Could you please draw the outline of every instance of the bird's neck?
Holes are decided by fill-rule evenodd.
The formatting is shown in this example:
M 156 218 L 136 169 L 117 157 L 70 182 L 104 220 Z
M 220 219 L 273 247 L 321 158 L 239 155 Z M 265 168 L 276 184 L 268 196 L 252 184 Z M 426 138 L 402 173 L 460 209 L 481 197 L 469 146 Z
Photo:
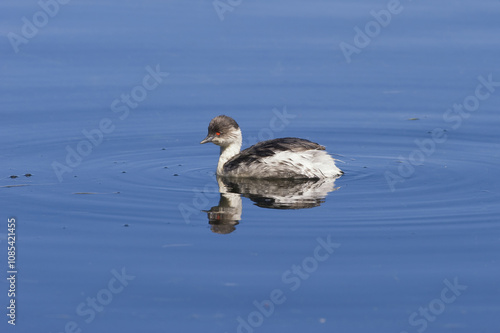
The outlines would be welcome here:
M 218 164 L 217 169 L 217 174 L 219 175 L 223 175 L 223 167 L 226 162 L 236 155 L 240 153 L 240 151 L 242 143 L 241 137 L 237 140 L 236 140 L 229 145 L 227 146 L 221 146 L 220 149 L 220 155 Z

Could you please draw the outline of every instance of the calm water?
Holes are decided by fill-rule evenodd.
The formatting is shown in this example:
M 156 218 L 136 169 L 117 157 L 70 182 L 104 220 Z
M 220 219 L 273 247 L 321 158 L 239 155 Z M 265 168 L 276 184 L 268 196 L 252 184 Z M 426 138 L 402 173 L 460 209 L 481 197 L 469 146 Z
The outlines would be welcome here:
M 36 1 L 2 1 L 0 94 L 2 106 L 0 197 L 2 202 L 1 267 L 7 277 L 7 218 L 16 217 L 16 328 L 7 323 L 8 285 L 2 278 L 2 332 L 314 332 L 498 332 L 500 227 L 499 128 L 500 82 L 499 1 L 404 1 L 400 3 L 380 1 L 234 1 L 215 9 L 212 1 L 75 1 L 46 8 L 54 17 L 42 14 Z M 230 192 L 220 194 L 215 173 L 219 147 L 198 144 L 205 136 L 209 120 L 220 113 L 234 117 L 242 127 L 245 147 L 264 139 L 296 135 L 324 144 L 346 174 L 331 184 L 230 184 Z

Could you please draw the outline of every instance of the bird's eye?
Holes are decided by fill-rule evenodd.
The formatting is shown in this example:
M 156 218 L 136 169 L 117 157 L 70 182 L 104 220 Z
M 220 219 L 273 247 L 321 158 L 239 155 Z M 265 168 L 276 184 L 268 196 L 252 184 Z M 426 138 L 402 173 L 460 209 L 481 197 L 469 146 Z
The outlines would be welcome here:
M 220 136 L 222 134 L 219 132 L 214 133 L 218 136 Z

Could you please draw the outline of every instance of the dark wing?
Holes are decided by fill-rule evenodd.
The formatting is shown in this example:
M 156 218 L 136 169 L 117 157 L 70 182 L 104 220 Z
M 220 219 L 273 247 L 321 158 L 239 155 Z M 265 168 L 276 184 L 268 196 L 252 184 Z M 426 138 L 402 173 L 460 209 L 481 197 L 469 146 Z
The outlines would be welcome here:
M 228 171 L 232 170 L 238 167 L 238 165 L 242 163 L 246 165 L 257 162 L 262 158 L 271 156 L 282 151 L 287 151 L 298 152 L 310 150 L 325 150 L 324 146 L 318 144 L 305 139 L 288 137 L 286 138 L 281 138 L 260 142 L 242 151 L 242 152 L 231 159 L 224 165 L 224 169 Z

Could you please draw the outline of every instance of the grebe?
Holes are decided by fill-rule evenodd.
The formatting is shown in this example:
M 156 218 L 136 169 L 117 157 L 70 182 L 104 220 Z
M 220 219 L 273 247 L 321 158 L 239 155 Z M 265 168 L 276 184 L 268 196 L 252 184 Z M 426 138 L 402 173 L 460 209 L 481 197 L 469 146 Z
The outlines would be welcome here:
M 334 159 L 325 151 L 325 147 L 305 139 L 288 137 L 264 141 L 240 152 L 242 141 L 242 136 L 240 128 L 236 121 L 229 116 L 221 115 L 212 119 L 208 127 L 208 136 L 199 143 L 203 144 L 209 142 L 220 146 L 220 155 L 216 175 L 230 177 L 265 178 L 321 178 L 338 177 L 344 173 L 335 165 Z

